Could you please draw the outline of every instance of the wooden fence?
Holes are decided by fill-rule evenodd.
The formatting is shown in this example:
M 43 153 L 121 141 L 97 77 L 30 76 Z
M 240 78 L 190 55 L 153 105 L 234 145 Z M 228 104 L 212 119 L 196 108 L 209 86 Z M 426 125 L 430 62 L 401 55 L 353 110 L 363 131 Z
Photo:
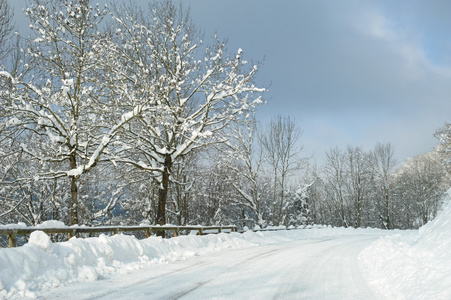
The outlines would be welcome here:
M 196 231 L 199 236 L 207 233 L 220 233 L 224 230 L 229 230 L 232 232 L 237 232 L 237 228 L 235 225 L 223 226 L 166 226 L 110 226 L 88 227 L 71 227 L 51 228 L 29 227 L 5 229 L 0 229 L 0 235 L 8 235 L 9 247 L 16 247 L 17 243 L 16 235 L 28 235 L 35 231 L 42 231 L 49 234 L 55 234 L 57 233 L 68 234 L 70 239 L 80 233 L 100 233 L 111 232 L 115 234 L 120 232 L 145 231 L 148 238 L 153 232 L 162 231 L 174 231 L 174 236 L 178 236 L 179 232 L 183 230 L 192 231 Z

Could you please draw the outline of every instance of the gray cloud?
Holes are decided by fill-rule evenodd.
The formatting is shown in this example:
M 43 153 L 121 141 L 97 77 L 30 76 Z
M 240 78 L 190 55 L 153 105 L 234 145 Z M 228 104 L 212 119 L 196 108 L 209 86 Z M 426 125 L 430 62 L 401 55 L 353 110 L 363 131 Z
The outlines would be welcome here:
M 377 141 L 392 142 L 401 160 L 432 149 L 436 143 L 433 134 L 436 129 L 449 119 L 451 87 L 450 83 L 451 75 L 451 39 L 449 35 L 451 6 L 449 1 L 218 1 L 202 1 L 192 0 L 191 5 L 194 18 L 202 28 L 214 28 L 222 35 L 229 36 L 231 49 L 241 47 L 249 57 L 258 58 L 265 56 L 266 60 L 258 78 L 262 84 L 271 83 L 270 90 L 271 101 L 257 113 L 263 121 L 277 113 L 293 115 L 304 129 L 304 139 L 306 148 L 320 157 L 327 148 L 349 144 L 371 148 Z M 205 2 L 210 2 L 209 7 L 204 6 Z

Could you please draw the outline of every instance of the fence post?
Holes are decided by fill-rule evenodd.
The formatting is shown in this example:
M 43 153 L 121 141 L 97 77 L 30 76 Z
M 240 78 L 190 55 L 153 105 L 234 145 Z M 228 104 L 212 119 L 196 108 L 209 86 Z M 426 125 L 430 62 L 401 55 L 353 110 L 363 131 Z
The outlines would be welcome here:
M 10 234 L 8 234 L 9 246 L 11 248 L 13 248 L 17 246 L 17 242 L 16 237 L 18 229 L 17 231 L 17 229 L 13 229 L 13 232 Z
M 72 229 L 70 233 L 69 234 L 69 239 L 73 238 L 71 237 L 76 237 L 76 229 Z
M 202 235 L 203 233 L 203 229 L 201 228 L 199 228 L 198 233 L 198 235 Z

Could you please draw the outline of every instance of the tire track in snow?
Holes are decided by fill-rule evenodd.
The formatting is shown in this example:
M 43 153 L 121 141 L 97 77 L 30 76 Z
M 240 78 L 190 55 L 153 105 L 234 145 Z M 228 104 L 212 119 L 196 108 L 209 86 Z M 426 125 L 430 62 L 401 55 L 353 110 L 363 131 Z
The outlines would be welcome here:
M 375 238 L 371 237 L 351 236 L 327 241 L 319 247 L 305 260 L 296 267 L 299 272 L 293 272 L 285 275 L 280 287 L 273 299 L 376 299 L 376 295 L 367 284 L 362 277 L 359 266 L 358 258 L 359 252 Z
M 354 235 L 310 240 L 306 240 L 212 253 L 207 256 L 195 257 L 162 265 L 152 265 L 143 270 L 133 271 L 129 274 L 117 275 L 102 281 L 76 284 L 72 287 L 66 287 L 51 294 L 47 299 L 74 299 L 69 296 L 77 295 L 76 299 L 184 299 L 333 299 L 376 299 L 375 295 L 367 285 L 360 273 L 358 258 L 360 251 L 379 236 Z M 98 290 L 102 285 L 106 290 Z

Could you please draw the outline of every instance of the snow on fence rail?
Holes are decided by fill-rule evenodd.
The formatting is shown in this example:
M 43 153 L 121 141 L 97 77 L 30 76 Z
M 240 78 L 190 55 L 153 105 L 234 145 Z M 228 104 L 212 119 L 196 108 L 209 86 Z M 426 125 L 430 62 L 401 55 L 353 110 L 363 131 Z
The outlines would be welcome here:
M 263 228 L 255 227 L 257 228 L 251 229 L 244 229 L 237 232 L 242 233 L 250 231 L 254 232 L 265 231 L 271 231 L 290 230 L 294 230 L 302 228 L 304 229 L 308 226 L 302 226 L 302 225 L 298 227 L 292 226 L 287 226 L 289 227 L 282 225 L 278 226 L 270 226 Z
M 113 234 L 121 232 L 141 231 L 145 231 L 148 238 L 153 232 L 162 231 L 174 231 L 174 236 L 177 236 L 181 230 L 196 231 L 198 235 L 202 235 L 206 233 L 217 233 L 211 231 L 216 231 L 220 233 L 224 230 L 229 230 L 233 232 L 237 232 L 237 226 L 233 225 L 223 226 L 174 226 L 170 225 L 158 226 L 143 226 L 109 226 L 87 227 L 59 227 L 55 228 L 39 227 L 0 228 L 0 235 L 8 235 L 9 247 L 16 247 L 17 243 L 16 239 L 17 235 L 26 235 L 30 234 L 34 231 L 42 231 L 46 233 L 62 233 L 69 234 L 69 238 L 76 236 L 79 233 L 94 233 L 113 232 Z

